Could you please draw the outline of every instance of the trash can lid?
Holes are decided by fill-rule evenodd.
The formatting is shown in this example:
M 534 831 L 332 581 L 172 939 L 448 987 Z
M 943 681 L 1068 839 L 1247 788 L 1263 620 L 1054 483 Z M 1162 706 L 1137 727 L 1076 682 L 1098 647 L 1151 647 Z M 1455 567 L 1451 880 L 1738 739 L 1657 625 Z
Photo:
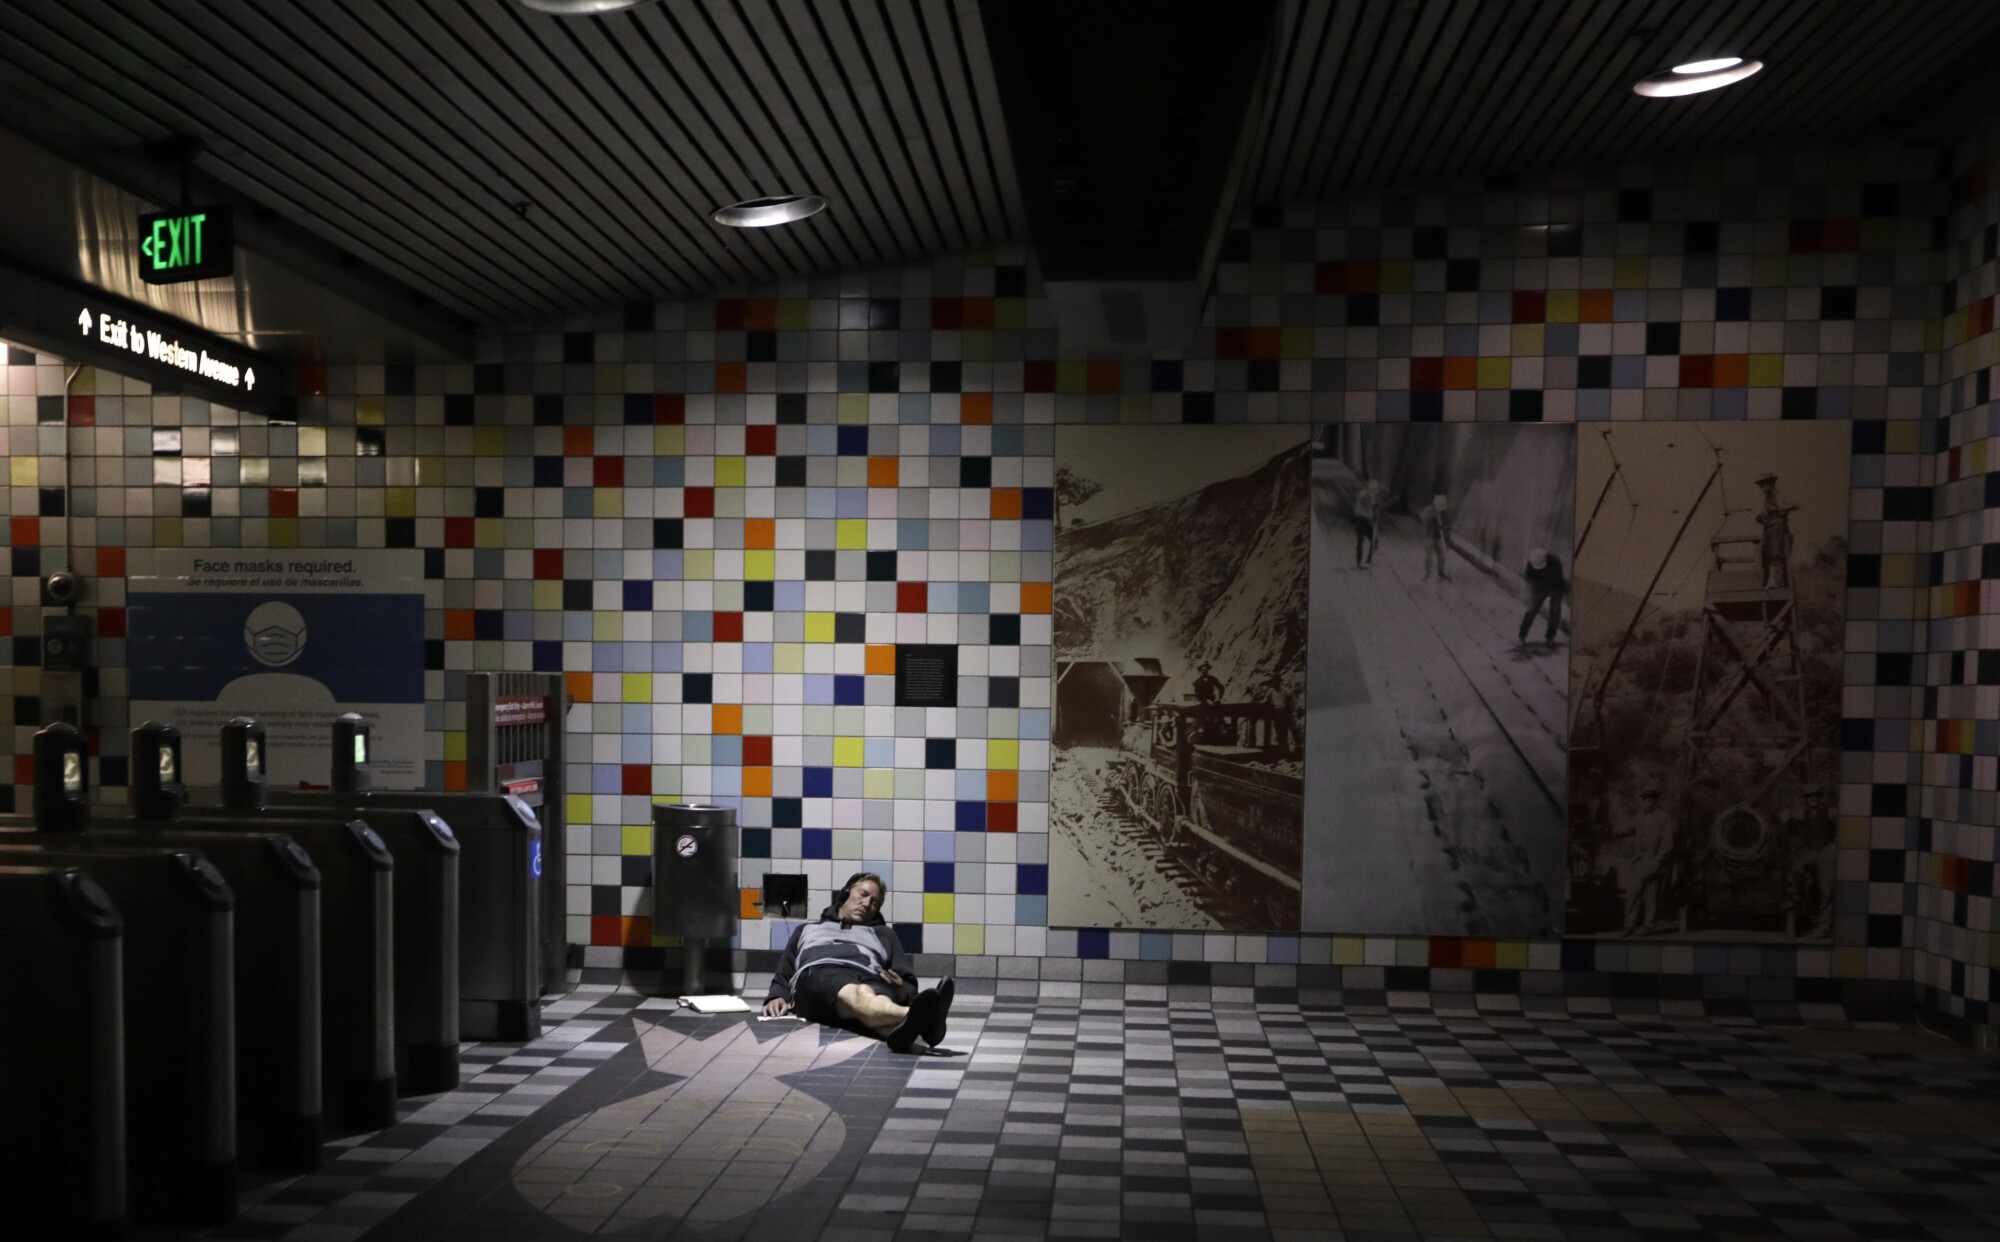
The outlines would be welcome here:
M 663 804 L 654 806 L 655 827 L 674 829 L 693 827 L 734 827 L 736 822 L 736 811 L 730 807 L 705 804 Z

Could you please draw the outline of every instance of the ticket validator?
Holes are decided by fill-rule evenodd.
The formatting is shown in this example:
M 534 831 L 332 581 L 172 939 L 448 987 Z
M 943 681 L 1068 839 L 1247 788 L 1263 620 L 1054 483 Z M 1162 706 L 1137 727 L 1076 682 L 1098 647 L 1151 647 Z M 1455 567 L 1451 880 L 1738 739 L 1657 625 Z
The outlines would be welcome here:
M 223 805 L 230 808 L 257 809 L 265 806 L 267 790 L 266 755 L 267 740 L 265 727 L 250 717 L 235 717 L 222 727 L 220 756 L 221 796 Z
M 34 738 L 34 775 L 33 808 L 35 824 L 40 830 L 72 832 L 84 830 L 89 818 L 88 761 L 87 739 L 81 730 L 67 723 L 58 722 L 38 731 Z
M 175 818 L 186 802 L 186 789 L 182 773 L 182 734 L 178 727 L 150 720 L 131 730 L 131 746 L 129 800 L 134 814 L 142 819 L 169 820 Z
M 372 727 L 361 715 L 349 712 L 336 717 L 332 724 L 333 744 L 331 775 L 331 790 L 340 793 L 366 792 L 372 789 Z

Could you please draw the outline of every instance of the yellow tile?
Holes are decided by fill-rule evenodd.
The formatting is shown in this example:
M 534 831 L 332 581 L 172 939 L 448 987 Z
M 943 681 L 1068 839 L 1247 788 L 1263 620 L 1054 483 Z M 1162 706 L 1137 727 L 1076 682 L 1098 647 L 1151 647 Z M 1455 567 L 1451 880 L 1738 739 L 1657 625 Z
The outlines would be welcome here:
M 780 330 L 804 330 L 810 328 L 810 302 L 804 299 L 784 299 L 779 302 L 777 309 L 777 325 Z
M 775 551 L 767 549 L 755 549 L 744 552 L 744 580 L 767 581 L 774 580 L 776 575 L 775 558 Z
M 1515 356 L 1539 357 L 1545 354 L 1545 325 L 1537 323 L 1514 325 L 1511 335 L 1510 352 Z
M 872 768 L 866 770 L 864 777 L 864 797 L 871 799 L 892 799 L 895 795 L 895 769 Z
M 954 898 L 953 894 L 935 893 L 926 893 L 924 897 L 923 910 L 923 922 L 929 925 L 948 925 L 954 923 Z
M 1784 356 L 1776 354 L 1757 354 L 1749 356 L 1748 365 L 1748 384 L 1752 387 L 1781 387 L 1783 383 Z
M 1786 256 L 1780 255 L 1759 255 L 1752 259 L 1751 284 L 1760 287 L 1782 287 L 1791 283 Z
M 865 550 L 867 546 L 867 519 L 836 519 L 836 548 L 842 550 Z
M 715 458 L 715 486 L 740 488 L 745 485 L 745 458 L 738 456 L 724 456 Z
M 416 489 L 405 487 L 392 487 L 387 489 L 384 501 L 384 513 L 386 517 L 398 517 L 407 518 L 416 516 Z
M 1361 937 L 1346 936 L 1335 936 L 1331 946 L 1331 962 L 1336 965 L 1364 965 L 1365 940 Z
M 648 856 L 652 853 L 653 839 L 653 829 L 651 825 L 623 825 L 621 829 L 621 856 Z
M 1309 359 L 1315 356 L 1314 331 L 1310 328 L 1286 328 L 1281 330 L 1280 349 L 1281 357 L 1288 359 Z
M 804 645 L 797 643 L 774 644 L 773 653 L 773 667 L 775 673 L 804 673 Z M 808 627 L 811 622 L 808 614 Z M 830 614 L 818 614 L 826 617 Z
M 994 327 L 998 330 L 1018 331 L 1026 327 L 1027 314 L 1025 298 L 996 298 L 994 308 Z
M 1880 586 L 1885 587 L 1907 588 L 1917 586 L 1916 557 L 1906 554 L 1883 554 L 1880 563 Z
M 1012 739 L 990 739 L 988 743 L 987 768 L 995 770 L 1019 770 L 1019 742 Z
M 475 427 L 475 453 L 480 456 L 505 456 L 508 452 L 506 440 L 506 427 Z
M 597 518 L 622 518 L 624 514 L 624 490 L 620 488 L 607 488 L 593 488 L 593 516 Z
M 503 518 L 479 518 L 475 520 L 474 537 L 474 546 L 480 548 L 507 548 L 507 520 Z
M 1579 293 L 1574 290 L 1549 290 L 1546 296 L 1545 319 L 1551 323 L 1577 323 L 1579 315 Z
M 1886 423 L 1885 451 L 1889 453 L 1917 453 L 1923 451 L 1923 433 L 1928 424 L 1917 420 L 1894 420 Z
M 1394 260 L 1381 263 L 1379 270 L 1380 292 L 1410 292 L 1413 281 L 1413 262 L 1406 260 Z
M 1086 391 L 1088 383 L 1088 363 L 1081 360 L 1066 360 L 1057 362 L 1056 388 L 1059 393 L 1081 393 Z
M 835 639 L 835 614 L 826 612 L 810 612 L 805 615 L 804 634 L 806 643 L 832 643 Z
M 1643 289 L 1649 286 L 1650 259 L 1645 256 L 1624 256 L 1614 260 L 1614 287 L 1621 289 Z
M 960 954 L 984 954 L 984 926 L 976 924 L 954 926 L 954 952 Z
M 464 761 L 467 756 L 467 736 L 465 730 L 452 730 L 445 733 L 443 755 L 444 761 Z
M 539 610 L 561 610 L 563 606 L 563 583 L 558 580 L 537 580 L 533 582 L 532 599 L 532 608 Z
M 864 762 L 865 746 L 865 739 L 858 737 L 838 737 L 833 740 L 834 767 L 861 768 Z
M 565 819 L 568 824 L 585 824 L 593 822 L 592 813 L 592 796 L 585 794 L 570 794 L 565 796 Z
M 1529 961 L 1528 943 L 1524 941 L 1505 940 L 1495 943 L 1495 968 L 1518 970 L 1527 968 Z
M 649 673 L 624 673 L 622 677 L 622 700 L 628 703 L 648 703 L 652 701 L 653 691 L 653 676 Z
M 866 425 L 869 420 L 869 408 L 868 393 L 844 393 L 839 395 L 836 410 L 838 423 L 849 425 Z
M 600 611 L 592 613 L 592 641 L 622 641 L 624 637 L 623 630 L 623 613 L 619 612 Z
M 1481 389 L 1508 389 L 1511 384 L 1511 359 L 1506 357 L 1484 357 L 1478 359 L 1476 366 L 1477 386 Z
M 294 548 L 299 547 L 298 518 L 273 518 L 269 520 L 268 542 L 272 548 Z M 155 542 L 160 546 L 181 546 L 181 520 L 177 518 L 160 518 L 155 520 Z
M 382 426 L 385 422 L 385 398 L 377 393 L 376 395 L 357 396 L 355 403 L 356 424 L 362 426 Z
M 32 456 L 13 456 L 10 461 L 10 479 L 13 486 L 37 487 L 39 480 L 39 458 Z
M 709 549 L 689 549 L 683 553 L 683 579 L 694 581 L 712 580 L 714 576 L 714 552 Z
M 655 456 L 682 456 L 685 451 L 685 426 L 659 426 L 654 429 L 653 446 Z
M 439 455 L 421 455 L 414 458 L 414 482 L 420 487 L 438 487 L 447 485 L 444 457 Z

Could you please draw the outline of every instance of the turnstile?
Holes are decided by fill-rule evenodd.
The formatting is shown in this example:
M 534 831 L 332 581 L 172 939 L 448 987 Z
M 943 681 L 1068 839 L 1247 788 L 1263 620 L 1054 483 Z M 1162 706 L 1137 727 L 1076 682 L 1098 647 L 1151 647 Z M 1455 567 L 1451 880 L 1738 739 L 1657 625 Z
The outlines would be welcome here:
M 81 833 L 43 833 L 9 823 L 0 825 L 0 863 L 36 859 L 52 851 L 75 859 L 97 855 L 198 850 L 223 876 L 235 894 L 234 964 L 236 975 L 236 1097 L 240 1155 L 244 1165 L 273 1172 L 303 1173 L 320 1167 L 324 1137 L 320 973 L 320 874 L 305 851 L 286 836 L 97 828 Z
M 105 891 L 78 868 L 9 864 L 0 859 L 0 994 L 33 999 L 33 1015 L 0 1024 L 0 1113 L 0 1197 L 10 1222 L 35 1237 L 109 1239 L 123 1235 L 127 1216 L 126 1103 L 124 1055 L 123 920 Z
M 343 814 L 394 808 L 433 810 L 450 826 L 460 845 L 459 1019 L 461 1035 L 466 1039 L 516 1041 L 536 1038 L 541 1032 L 539 998 L 544 988 L 540 935 L 542 829 L 533 811 L 517 797 L 506 795 L 374 790 L 365 792 L 273 791 L 269 797 L 274 806 L 327 808 Z
M 132 1213 L 138 1220 L 175 1225 L 223 1224 L 236 1216 L 237 1136 L 236 1132 L 233 933 L 233 893 L 221 874 L 197 852 L 184 850 L 102 854 L 48 849 L 40 861 L 54 867 L 85 867 L 125 919 L 123 995 L 127 1026 L 124 1044 L 128 1170 Z

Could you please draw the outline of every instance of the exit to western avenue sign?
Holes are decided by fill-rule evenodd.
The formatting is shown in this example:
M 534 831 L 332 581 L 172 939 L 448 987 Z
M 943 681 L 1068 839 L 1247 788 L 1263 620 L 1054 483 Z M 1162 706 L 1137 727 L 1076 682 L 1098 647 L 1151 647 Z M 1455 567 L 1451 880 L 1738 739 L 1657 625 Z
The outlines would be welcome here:
M 138 253 L 141 279 L 149 284 L 167 284 L 230 275 L 233 270 L 233 218 L 228 207 L 213 206 L 147 214 L 139 217 Z

